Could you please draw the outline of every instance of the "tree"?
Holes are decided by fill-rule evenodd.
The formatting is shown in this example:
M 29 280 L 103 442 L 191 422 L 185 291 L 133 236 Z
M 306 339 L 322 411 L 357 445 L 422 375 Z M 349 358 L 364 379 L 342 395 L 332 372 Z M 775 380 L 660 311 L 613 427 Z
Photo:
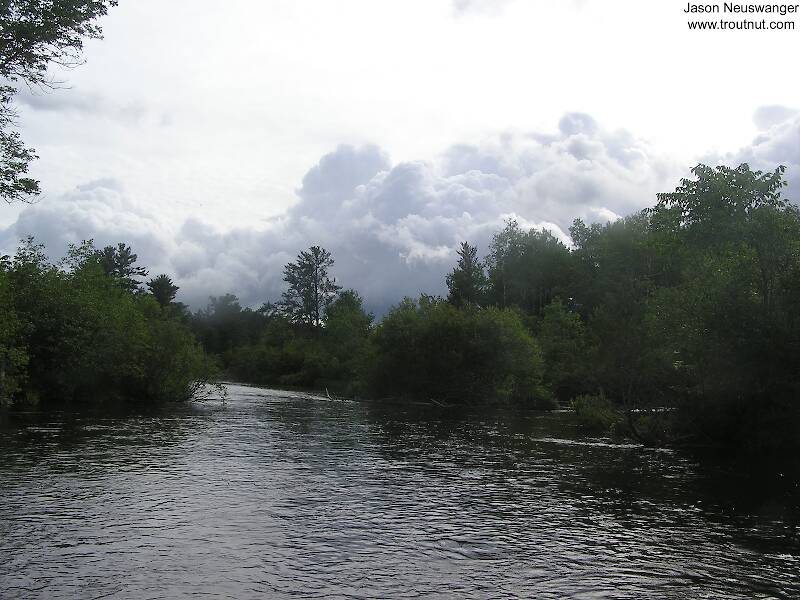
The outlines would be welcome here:
M 375 331 L 373 339 L 375 355 L 368 378 L 370 390 L 376 396 L 403 396 L 408 398 L 460 404 L 515 401 L 535 406 L 549 398 L 542 384 L 543 364 L 540 347 L 523 325 L 518 312 L 491 307 L 479 310 L 474 307 L 459 309 L 441 299 L 422 295 L 418 301 L 407 298 L 389 311 Z
M 115 280 L 120 287 L 130 292 L 136 292 L 139 288 L 139 283 L 134 277 L 147 277 L 148 271 L 143 267 L 134 266 L 138 258 L 137 254 L 134 254 L 129 246 L 123 243 L 118 243 L 117 248 L 111 245 L 104 247 L 102 251 L 98 251 L 97 255 L 100 266 L 107 275 Z
M 38 182 L 27 176 L 28 166 L 36 157 L 35 151 L 25 147 L 18 132 L 8 130 L 13 123 L 15 114 L 10 106 L 11 98 L 15 91 L 11 86 L 0 87 L 0 195 L 7 203 L 29 200 L 40 192 Z
M 509 220 L 504 228 L 494 235 L 486 261 L 489 281 L 487 296 L 492 304 L 502 307 L 518 307 L 528 315 L 540 315 L 544 307 L 557 296 L 570 297 L 569 288 L 571 282 L 569 249 L 548 230 L 523 230 L 515 220 Z
M 781 445 L 795 438 L 800 422 L 800 315 L 800 209 L 782 198 L 784 167 L 768 172 L 752 171 L 746 163 L 735 168 L 699 166 L 692 170 L 696 178 L 684 180 L 674 193 L 659 195 L 659 203 L 651 212 L 654 229 L 667 248 L 684 247 L 679 276 L 672 285 L 657 290 L 652 303 L 652 319 L 660 338 L 670 348 L 680 380 L 685 410 L 693 432 L 735 444 L 745 439 L 750 445 Z
M 172 303 L 179 289 L 166 274 L 162 274 L 148 281 L 146 285 L 161 307 L 165 307 Z
M 41 402 L 47 404 L 99 401 L 154 402 L 186 399 L 212 371 L 195 339 L 184 323 L 159 307 L 150 295 L 128 293 L 103 271 L 89 241 L 71 247 L 66 258 L 54 264 L 49 261 L 43 247 L 30 239 L 24 240 L 11 262 L 0 259 L 0 402 Z
M 589 388 L 591 377 L 591 370 L 588 363 L 588 347 L 584 322 L 577 313 L 569 310 L 559 298 L 545 307 L 537 338 L 542 350 L 545 367 L 545 379 L 556 398 L 560 400 L 569 400 Z
M 319 328 L 323 323 L 327 308 L 335 298 L 341 288 L 328 275 L 328 270 L 335 262 L 328 251 L 318 246 L 313 246 L 307 251 L 302 251 L 298 256 L 296 262 L 287 264 L 284 269 L 284 279 L 289 287 L 283 295 L 282 305 L 292 321 Z
M 459 260 L 456 268 L 445 278 L 449 292 L 448 301 L 456 307 L 473 306 L 483 306 L 487 282 L 483 267 L 477 257 L 477 248 L 464 241 L 458 251 Z
M 371 333 L 374 316 L 364 310 L 362 297 L 354 290 L 344 290 L 328 308 L 323 341 L 330 364 L 326 373 L 327 379 L 339 389 L 346 392 L 354 392 L 358 386 L 357 381 L 365 369 L 369 354 L 369 337 Z
M 26 175 L 29 163 L 36 158 L 35 151 L 25 147 L 18 133 L 9 130 L 13 125 L 15 113 L 11 105 L 13 97 L 17 90 L 14 84 L 22 82 L 30 86 L 51 87 L 55 84 L 48 76 L 47 69 L 52 64 L 68 67 L 80 65 L 84 39 L 97 39 L 103 35 L 96 19 L 107 14 L 108 9 L 117 4 L 117 0 L 6 0 L 0 4 L 0 76 L 7 84 L 0 87 L 0 195 L 6 202 L 27 201 L 40 192 L 38 182 Z

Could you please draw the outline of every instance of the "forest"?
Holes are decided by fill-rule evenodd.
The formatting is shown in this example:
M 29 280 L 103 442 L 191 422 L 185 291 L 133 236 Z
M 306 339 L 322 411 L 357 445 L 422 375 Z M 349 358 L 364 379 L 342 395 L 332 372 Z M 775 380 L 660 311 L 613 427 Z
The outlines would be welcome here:
M 98 249 L 89 241 L 72 247 L 58 264 L 49 263 L 43 247 L 25 239 L 14 257 L 4 257 L 0 266 L 0 393 L 3 403 L 40 403 L 44 405 L 98 402 L 150 403 L 189 398 L 215 377 L 277 387 L 316 390 L 351 398 L 444 405 L 510 405 L 533 409 L 574 408 L 587 431 L 630 437 L 649 444 L 737 445 L 763 451 L 796 446 L 800 414 L 800 210 L 782 198 L 783 168 L 764 174 L 743 164 L 736 168 L 699 166 L 674 192 L 660 194 L 654 207 L 606 224 L 572 223 L 570 247 L 546 230 L 527 230 L 512 220 L 495 233 L 485 258 L 466 240 L 461 245 L 454 268 L 446 277 L 448 297 L 403 298 L 377 322 L 356 290 L 342 288 L 333 275 L 335 260 L 326 249 L 313 245 L 284 267 L 284 296 L 259 308 L 243 307 L 232 293 L 210 298 L 207 307 L 193 313 L 175 299 L 178 288 L 164 273 L 143 283 L 148 273 L 125 243 Z
M 287 289 L 281 301 L 254 309 L 240 306 L 236 296 L 215 297 L 191 318 L 191 326 L 207 352 L 216 357 L 227 378 L 260 384 L 325 390 L 350 397 L 380 398 L 450 405 L 500 403 L 536 408 L 574 407 L 588 430 L 616 433 L 654 444 L 744 445 L 759 450 L 795 446 L 800 425 L 800 276 L 800 211 L 782 197 L 783 167 L 765 174 L 743 164 L 736 168 L 699 166 L 674 192 L 660 194 L 654 207 L 611 223 L 588 225 L 577 219 L 570 228 L 571 248 L 547 231 L 526 230 L 513 220 L 495 234 L 484 260 L 467 240 L 461 244 L 455 267 L 447 277 L 448 297 L 403 298 L 377 324 L 356 290 L 341 290 L 329 272 L 335 262 L 326 250 L 314 246 L 285 268 Z
M 539 409 L 573 407 L 586 430 L 628 436 L 650 444 L 738 445 L 760 450 L 797 446 L 800 417 L 800 211 L 783 197 L 784 167 L 765 173 L 743 164 L 737 167 L 699 165 L 671 192 L 658 195 L 656 205 L 613 222 L 588 224 L 574 220 L 568 245 L 547 230 L 527 230 L 512 220 L 495 233 L 485 256 L 464 239 L 446 281 L 448 297 L 402 298 L 377 322 L 358 292 L 335 281 L 333 255 L 314 245 L 284 267 L 285 293 L 256 308 L 244 306 L 230 293 L 209 298 L 208 306 L 194 313 L 175 299 L 178 288 L 166 273 L 146 281 L 147 271 L 127 243 L 97 249 L 91 240 L 70 247 L 56 263 L 33 238 L 22 241 L 15 255 L 0 258 L 0 404 L 53 405 L 95 403 L 150 404 L 191 398 L 217 378 L 274 386 L 319 390 L 351 398 L 452 405 L 509 405 Z M 0 9 L 4 34 L 0 39 L 0 198 L 9 203 L 33 201 L 41 190 L 27 170 L 36 156 L 16 132 L 13 99 L 21 85 L 53 87 L 49 66 L 79 66 L 84 42 L 103 35 L 97 21 L 118 3 L 114 0 L 57 4 L 35 1 L 12 3 Z

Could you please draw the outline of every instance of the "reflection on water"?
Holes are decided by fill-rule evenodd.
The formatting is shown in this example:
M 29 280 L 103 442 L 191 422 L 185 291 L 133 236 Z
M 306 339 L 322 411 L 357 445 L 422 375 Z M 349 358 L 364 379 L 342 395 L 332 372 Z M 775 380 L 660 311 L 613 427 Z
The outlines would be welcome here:
M 579 438 L 568 414 L 502 413 L 453 414 L 439 409 L 378 407 L 232 385 L 227 406 L 213 401 L 194 408 L 135 415 L 68 414 L 43 419 L 30 415 L 7 415 L 0 423 L 0 596 L 12 598 L 168 598 L 202 595 L 206 597 L 304 597 L 613 598 L 790 598 L 800 596 L 800 547 L 794 527 L 798 517 L 796 475 L 786 470 L 750 469 L 720 461 L 701 463 L 674 453 Z

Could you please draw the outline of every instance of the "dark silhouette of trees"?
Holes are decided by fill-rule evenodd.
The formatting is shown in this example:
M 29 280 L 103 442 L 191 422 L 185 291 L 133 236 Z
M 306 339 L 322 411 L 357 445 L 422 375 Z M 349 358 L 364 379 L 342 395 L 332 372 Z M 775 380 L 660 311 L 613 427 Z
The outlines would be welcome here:
M 7 84 L 0 86 L 0 197 L 7 202 L 29 201 L 39 193 L 39 183 L 26 175 L 29 163 L 36 158 L 35 152 L 25 146 L 17 132 L 12 130 L 15 113 L 11 104 L 16 91 L 15 83 L 22 83 L 40 88 L 51 87 L 55 84 L 48 76 L 47 69 L 52 64 L 70 67 L 80 65 L 84 39 L 98 39 L 103 34 L 96 20 L 107 14 L 108 9 L 117 4 L 117 0 L 6 0 L 0 4 L 0 76 Z
M 283 295 L 283 307 L 290 319 L 296 323 L 301 323 L 316 328 L 320 327 L 324 321 L 327 308 L 335 298 L 341 288 L 328 274 L 328 269 L 333 266 L 334 262 L 330 252 L 318 246 L 313 246 L 307 251 L 302 251 L 298 256 L 296 262 L 287 264 L 284 269 L 284 280 L 288 285 L 288 289 Z
M 339 288 L 328 276 L 331 255 L 317 246 L 303 253 L 283 271 L 289 287 L 280 310 L 269 303 L 257 312 L 237 306 L 228 322 L 206 314 L 195 318 L 207 349 L 219 355 L 230 376 L 260 383 L 337 390 L 345 393 L 447 404 L 513 402 L 523 406 L 548 407 L 553 401 L 574 406 L 581 427 L 598 433 L 627 435 L 648 444 L 685 443 L 765 450 L 798 448 L 800 425 L 800 210 L 782 197 L 783 168 L 765 174 L 747 167 L 700 167 L 672 193 L 659 195 L 657 206 L 608 223 L 573 222 L 570 248 L 548 231 L 527 230 L 512 220 L 494 235 L 485 262 L 488 272 L 485 276 L 476 248 L 465 241 L 458 251 L 458 263 L 446 279 L 449 300 L 427 296 L 401 301 L 375 325 L 353 289 L 337 295 Z M 9 316 L 5 331 L 18 331 Z
M 110 277 L 121 287 L 127 291 L 132 292 L 138 290 L 140 283 L 136 278 L 148 276 L 148 271 L 143 267 L 135 266 L 138 257 L 129 246 L 123 243 L 118 243 L 116 247 L 110 245 L 97 252 L 98 262 L 104 273 Z
M 147 287 L 161 307 L 166 307 L 172 303 L 179 289 L 166 274 L 161 274 L 147 282 Z
M 456 404 L 506 402 L 514 402 L 529 406 L 548 405 L 549 393 L 542 384 L 542 358 L 540 348 L 515 311 L 491 307 L 482 309 L 471 306 L 460 309 L 441 299 L 423 296 L 417 301 L 406 299 L 390 311 L 376 329 L 374 337 L 375 359 L 368 367 L 369 390 L 378 395 Z
M 487 282 L 483 267 L 477 256 L 477 248 L 464 241 L 457 253 L 459 258 L 457 265 L 446 278 L 446 282 L 449 292 L 448 301 L 457 307 L 474 306 L 480 306 L 484 304 Z
M 527 314 L 540 315 L 545 306 L 558 296 L 565 296 L 572 276 L 570 270 L 570 252 L 562 242 L 547 230 L 523 230 L 516 221 L 510 220 L 503 229 L 494 235 L 486 261 L 489 283 L 487 293 L 489 303 L 503 308 L 517 307 Z

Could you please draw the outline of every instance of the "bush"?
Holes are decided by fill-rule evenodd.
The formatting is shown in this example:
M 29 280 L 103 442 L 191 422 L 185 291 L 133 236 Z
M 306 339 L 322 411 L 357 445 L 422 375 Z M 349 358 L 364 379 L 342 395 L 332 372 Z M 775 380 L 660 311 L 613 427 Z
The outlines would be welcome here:
M 3 308 L 0 320 L 0 374 L 0 399 L 50 403 L 101 401 L 156 402 L 186 399 L 213 374 L 213 369 L 194 337 L 174 312 L 160 306 L 153 297 L 130 289 L 102 270 L 97 253 L 89 243 L 71 249 L 66 259 L 58 266 L 47 261 L 43 247 L 28 240 L 20 248 L 12 261 L 5 262 L 0 270 L 0 304 Z
M 579 427 L 585 431 L 597 434 L 611 434 L 622 423 L 622 416 L 613 403 L 603 396 L 589 395 L 581 395 L 572 399 L 571 404 L 576 414 Z
M 543 363 L 539 347 L 525 328 L 516 312 L 493 308 L 481 309 L 473 307 L 458 309 L 444 301 L 423 296 L 418 302 L 407 299 L 390 311 L 376 330 L 374 338 L 374 359 L 369 379 L 371 393 L 380 396 L 398 395 L 419 400 L 433 400 L 450 403 L 514 402 L 534 406 L 550 398 L 542 383 Z

